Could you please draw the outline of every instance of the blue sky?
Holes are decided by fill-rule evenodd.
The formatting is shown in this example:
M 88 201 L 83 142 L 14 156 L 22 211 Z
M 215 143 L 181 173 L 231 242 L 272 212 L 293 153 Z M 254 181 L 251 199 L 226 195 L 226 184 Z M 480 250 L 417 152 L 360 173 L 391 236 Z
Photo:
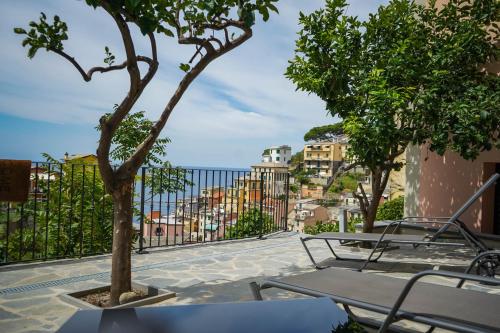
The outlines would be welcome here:
M 335 121 L 324 111 L 324 103 L 315 96 L 295 91 L 295 87 L 283 75 L 288 61 L 293 55 L 299 10 L 308 13 L 324 5 L 324 0 L 282 0 L 279 4 L 280 15 L 273 15 L 267 24 L 259 21 L 254 29 L 254 36 L 242 46 L 212 63 L 189 89 L 174 111 L 162 134 L 172 140 L 167 149 L 169 159 L 173 164 L 224 167 L 245 167 L 259 161 L 261 153 L 269 145 L 290 144 L 294 152 L 303 148 L 303 134 L 311 127 L 331 123 Z M 47 152 L 60 159 L 64 153 L 94 153 L 99 135 L 94 128 L 100 116 L 121 100 L 127 89 L 127 73 L 123 71 L 94 76 L 92 82 L 86 83 L 71 65 L 59 56 L 41 50 L 33 60 L 29 60 L 20 44 L 23 38 L 12 33 L 13 27 L 25 26 L 43 11 L 50 17 L 57 14 L 68 23 L 70 39 L 65 44 L 65 50 L 72 55 L 86 68 L 103 64 L 104 46 L 109 46 L 120 63 L 124 56 L 119 34 L 113 23 L 102 10 L 93 10 L 82 1 L 54 0 L 50 1 L 28 0 L 1 0 L 0 5 L 0 36 L 1 40 L 0 61 L 0 158 L 41 160 L 41 152 Z M 182 62 L 187 62 L 193 51 L 190 47 L 180 47 L 171 39 L 159 38 L 158 42 L 160 69 L 133 111 L 146 110 L 148 118 L 153 120 L 158 117 L 183 74 L 177 67 Z M 349 13 L 364 18 L 386 0 L 350 0 Z M 136 30 L 133 34 L 138 37 L 137 49 L 148 55 L 146 42 Z

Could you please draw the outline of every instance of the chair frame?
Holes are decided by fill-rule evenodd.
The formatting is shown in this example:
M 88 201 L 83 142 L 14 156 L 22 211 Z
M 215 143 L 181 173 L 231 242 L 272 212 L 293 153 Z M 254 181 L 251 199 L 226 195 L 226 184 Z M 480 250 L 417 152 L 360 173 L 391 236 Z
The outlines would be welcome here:
M 500 262 L 500 251 L 487 251 L 476 256 L 464 273 L 430 270 L 423 271 L 414 275 L 405 285 L 392 308 L 347 298 L 289 284 L 274 280 L 269 280 L 265 281 L 259 285 L 255 282 L 250 283 L 250 288 L 255 300 L 263 300 L 261 289 L 277 288 L 314 297 L 330 297 L 336 304 L 341 304 L 349 315 L 355 320 L 363 324 L 370 326 L 379 326 L 379 333 L 391 331 L 390 325 L 400 320 L 409 320 L 431 326 L 427 332 L 431 332 L 437 327 L 465 333 L 471 333 L 484 332 L 480 327 L 465 326 L 458 318 L 454 321 L 449 319 L 446 320 L 421 314 L 403 311 L 401 307 L 410 292 L 415 284 L 424 277 L 433 276 L 437 276 L 458 279 L 459 281 L 456 287 L 460 289 L 466 281 L 472 281 L 491 285 L 500 286 L 500 279 L 469 274 L 473 268 L 485 258 Z M 361 318 L 357 316 L 351 311 L 350 307 L 353 307 L 388 315 L 382 323 L 374 321 L 373 319 Z M 352 274 L 365 274 L 361 272 Z
M 342 260 L 359 261 L 363 263 L 359 269 L 361 271 L 366 268 L 369 263 L 378 261 L 390 244 L 412 244 L 415 248 L 421 245 L 450 246 L 463 247 L 464 245 L 470 248 L 477 254 L 490 250 L 473 232 L 469 230 L 465 223 L 458 219 L 480 196 L 500 179 L 500 174 L 497 173 L 492 175 L 447 221 L 443 221 L 444 217 L 423 218 L 419 221 L 413 221 L 414 224 L 425 224 L 440 225 L 439 229 L 431 235 L 425 235 L 420 241 L 394 240 L 383 239 L 389 234 L 394 234 L 398 229 L 402 229 L 402 225 L 408 218 L 390 222 L 377 240 L 368 240 L 376 244 L 366 259 L 358 258 L 347 258 L 339 256 L 334 250 L 328 240 L 338 240 L 341 245 L 351 244 L 362 240 L 355 241 L 342 239 L 341 237 L 322 238 L 317 236 L 308 236 L 300 238 L 302 244 L 313 265 L 318 269 L 323 269 L 329 266 L 317 264 L 306 244 L 307 241 L 323 239 L 327 245 L 334 258 L 338 260 Z M 465 244 L 458 242 L 441 242 L 437 239 L 451 227 L 456 228 L 460 236 L 465 240 Z M 377 256 L 373 258 L 377 251 L 379 251 Z M 391 233 L 388 231 L 393 228 Z M 413 219 L 414 217 L 408 217 Z

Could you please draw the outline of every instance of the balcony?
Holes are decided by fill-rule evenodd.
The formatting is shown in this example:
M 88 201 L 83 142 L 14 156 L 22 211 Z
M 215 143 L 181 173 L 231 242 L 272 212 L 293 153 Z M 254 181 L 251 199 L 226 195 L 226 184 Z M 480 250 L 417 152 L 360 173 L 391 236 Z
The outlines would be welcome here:
M 288 187 L 288 174 L 276 172 L 252 172 L 244 170 L 142 167 L 135 181 L 134 214 L 132 223 L 137 235 L 133 245 L 139 251 L 149 248 L 174 246 L 242 238 L 234 226 L 235 222 L 249 214 L 255 214 L 258 218 L 270 220 L 269 227 L 261 233 L 274 232 L 285 229 Z M 64 163 L 33 162 L 31 178 L 31 191 L 27 201 L 22 203 L 0 202 L 0 266 L 17 263 L 99 255 L 110 253 L 112 245 L 113 205 L 110 195 L 106 194 L 96 165 Z M 206 216 L 216 212 L 218 219 L 210 225 L 211 231 L 199 231 L 197 223 Z
M 263 278 L 298 274 L 314 270 L 301 244 L 297 233 L 282 232 L 271 236 L 263 240 L 254 239 L 243 241 L 225 241 L 198 247 L 182 247 L 177 250 L 151 250 L 149 254 L 134 254 L 132 266 L 134 280 L 168 289 L 177 293 L 177 297 L 159 304 L 160 306 L 186 304 L 211 303 L 252 300 L 252 295 L 247 284 L 252 281 L 261 281 Z M 10 266 L 0 267 L 0 326 L 3 332 L 42 330 L 52 331 L 56 330 L 78 309 L 62 302 L 58 296 L 63 293 L 105 285 L 109 280 L 111 260 L 109 255 L 82 260 L 77 259 L 59 263 L 42 263 L 16 267 Z M 430 252 L 420 248 L 405 247 L 388 254 L 382 262 L 371 265 L 365 274 L 380 274 L 407 279 L 414 273 L 422 270 L 442 266 L 460 271 L 470 261 L 470 255 L 458 252 L 450 253 L 448 248 L 433 253 L 432 265 L 429 261 Z M 266 297 L 274 299 L 296 298 L 301 296 L 271 289 L 265 292 Z M 352 251 L 345 247 L 336 248 L 339 254 L 358 256 L 365 255 L 366 250 L 357 248 Z M 318 257 L 331 255 L 325 246 L 312 246 L 311 249 Z M 358 264 L 347 261 L 335 261 L 332 265 L 345 268 L 351 268 Z M 454 285 L 454 281 L 438 277 L 433 281 L 441 284 Z M 406 327 L 420 330 L 424 328 L 413 323 L 401 322 Z M 500 290 L 492 288 L 491 292 L 500 294 Z

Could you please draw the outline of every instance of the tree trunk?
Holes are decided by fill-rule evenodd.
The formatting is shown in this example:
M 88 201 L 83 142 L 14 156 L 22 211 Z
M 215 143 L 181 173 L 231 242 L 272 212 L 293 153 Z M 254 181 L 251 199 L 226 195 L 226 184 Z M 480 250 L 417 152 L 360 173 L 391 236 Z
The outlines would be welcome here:
M 372 172 L 372 197 L 368 205 L 365 209 L 363 228 L 363 232 L 368 233 L 373 233 L 374 224 L 376 217 L 377 212 L 380 202 L 380 200 L 385 189 L 387 182 L 388 175 L 384 175 L 381 171 L 377 170 L 376 172 Z
M 387 184 L 390 170 L 381 170 L 377 168 L 371 169 L 372 175 L 372 198 L 369 200 L 360 182 L 358 186 L 360 190 L 361 194 L 353 193 L 354 197 L 358 198 L 360 205 L 360 209 L 363 216 L 363 233 L 372 233 L 374 228 L 374 224 L 381 197 Z M 372 244 L 369 242 L 363 242 L 359 245 L 364 248 L 371 248 Z
M 114 208 L 113 248 L 111 280 L 111 297 L 110 301 L 112 306 L 119 304 L 119 296 L 123 293 L 131 290 L 131 243 L 133 230 L 132 225 L 133 214 L 132 207 L 132 184 L 129 182 L 122 185 L 112 193 Z
M 363 233 L 371 233 L 373 232 L 375 217 L 376 219 L 376 214 L 378 206 L 378 201 L 376 205 L 375 205 L 373 199 L 372 201 L 368 207 L 363 225 Z

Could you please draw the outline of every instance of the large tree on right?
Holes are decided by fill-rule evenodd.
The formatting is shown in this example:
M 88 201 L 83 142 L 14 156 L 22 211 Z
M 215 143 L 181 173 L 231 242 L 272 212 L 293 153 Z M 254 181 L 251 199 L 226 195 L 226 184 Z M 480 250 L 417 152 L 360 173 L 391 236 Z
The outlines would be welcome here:
M 348 163 L 342 170 L 347 170 L 357 165 L 369 168 L 373 176 L 371 197 L 367 195 L 362 185 L 356 193 L 364 219 L 364 232 L 371 232 L 380 200 L 392 170 L 398 170 L 402 165 L 397 159 L 409 144 L 428 144 L 430 150 L 443 154 L 447 150 L 454 150 L 467 159 L 474 159 L 482 151 L 500 147 L 500 76 L 488 72 L 485 65 L 500 59 L 499 39 L 500 3 L 496 0 L 460 0 L 450 1 L 439 9 L 432 0 L 425 7 L 408 0 L 393 0 L 387 5 L 381 7 L 365 21 L 345 14 L 347 4 L 345 0 L 326 0 L 326 7 L 308 15 L 300 14 L 301 31 L 296 42 L 296 55 L 290 62 L 286 75 L 301 90 L 316 94 L 326 102 L 326 109 L 333 116 L 339 116 L 343 122 L 343 131 L 349 138 Z

